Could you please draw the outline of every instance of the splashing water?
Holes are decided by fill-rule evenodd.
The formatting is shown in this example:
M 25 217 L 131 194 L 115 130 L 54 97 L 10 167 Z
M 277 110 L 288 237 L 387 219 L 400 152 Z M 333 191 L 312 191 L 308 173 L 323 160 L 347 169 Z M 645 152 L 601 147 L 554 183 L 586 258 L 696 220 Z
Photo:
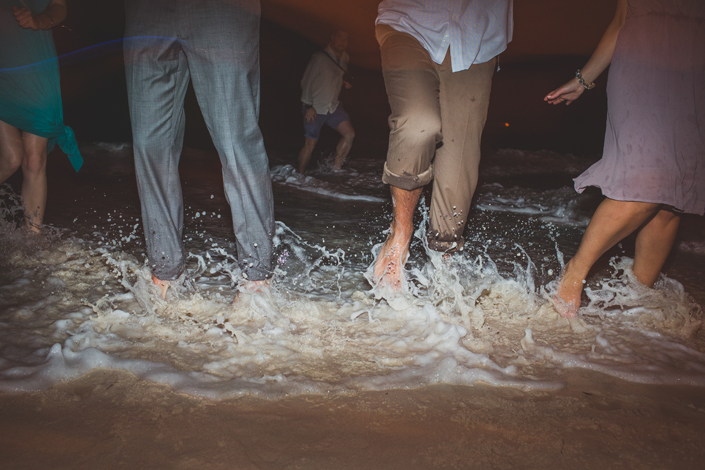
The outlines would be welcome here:
M 12 217 L 20 208 L 7 191 L 2 194 L 0 301 L 0 386 L 2 390 L 40 390 L 98 367 L 122 368 L 146 379 L 170 384 L 177 391 L 218 398 L 247 393 L 269 396 L 313 392 L 337 392 L 419 386 L 439 382 L 470 385 L 478 382 L 532 389 L 561 387 L 561 371 L 571 367 L 587 368 L 639 382 L 705 384 L 705 357 L 700 325 L 703 312 L 677 281 L 662 276 L 653 290 L 635 283 L 628 258 L 614 259 L 612 273 L 585 289 L 589 302 L 571 322 L 560 317 L 546 300 L 551 291 L 543 286 L 562 265 L 562 254 L 558 249 L 561 230 L 548 221 L 499 219 L 495 212 L 474 219 L 467 251 L 449 258 L 427 250 L 423 220 L 415 234 L 408 272 L 408 291 L 394 298 L 384 298 L 371 289 L 365 277 L 372 257 L 359 256 L 361 239 L 366 247 L 380 222 L 363 215 L 342 229 L 330 223 L 336 217 L 307 217 L 311 232 L 278 221 L 275 239 L 277 267 L 271 291 L 240 294 L 233 303 L 239 277 L 233 240 L 208 229 L 203 213 L 215 220 L 215 211 L 201 207 L 190 209 L 185 236 L 189 258 L 186 272 L 163 302 L 151 281 L 142 246 L 138 219 L 111 209 L 106 216 L 92 215 L 86 233 L 53 232 L 29 238 Z M 315 231 L 335 239 L 337 229 L 344 232 L 343 243 L 327 245 Z

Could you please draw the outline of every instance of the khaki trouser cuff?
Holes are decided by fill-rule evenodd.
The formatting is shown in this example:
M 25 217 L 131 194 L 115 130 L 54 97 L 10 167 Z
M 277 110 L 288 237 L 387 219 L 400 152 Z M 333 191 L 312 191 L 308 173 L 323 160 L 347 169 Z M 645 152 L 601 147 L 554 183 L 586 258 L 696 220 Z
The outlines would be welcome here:
M 402 189 L 409 191 L 415 190 L 428 184 L 433 180 L 433 167 L 430 168 L 418 175 L 405 174 L 399 175 L 390 171 L 386 162 L 385 162 L 383 175 L 382 179 L 384 183 Z
M 449 253 L 455 253 L 464 251 L 464 246 L 465 242 L 464 238 L 460 236 L 456 239 L 452 241 L 448 241 L 435 239 L 430 233 L 427 238 L 427 241 L 429 249 L 440 252 Z

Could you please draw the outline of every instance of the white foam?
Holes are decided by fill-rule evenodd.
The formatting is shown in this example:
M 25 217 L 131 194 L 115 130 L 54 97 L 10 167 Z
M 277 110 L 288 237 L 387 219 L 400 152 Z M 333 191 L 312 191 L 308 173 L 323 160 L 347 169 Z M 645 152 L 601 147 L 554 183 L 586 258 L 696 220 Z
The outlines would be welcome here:
M 662 277 L 653 290 L 634 283 L 628 258 L 616 260 L 606 279 L 588 279 L 588 304 L 572 322 L 561 318 L 549 305 L 543 284 L 564 265 L 559 248 L 575 243 L 541 220 L 564 219 L 563 233 L 584 223 L 571 188 L 547 191 L 486 185 L 477 193 L 481 206 L 494 214 L 514 212 L 537 216 L 530 233 L 518 218 L 487 218 L 470 232 L 471 250 L 448 259 L 426 250 L 423 223 L 416 231 L 407 275 L 409 282 L 404 292 L 392 297 L 371 289 L 364 275 L 372 258 L 367 252 L 380 222 L 363 217 L 345 227 L 347 240 L 330 246 L 311 233 L 329 233 L 334 214 L 309 218 L 298 233 L 279 222 L 275 236 L 277 268 L 272 292 L 242 295 L 236 304 L 232 303 L 240 276 L 232 237 L 216 235 L 203 225 L 207 220 L 217 221 L 213 207 L 189 203 L 186 216 L 187 273 L 168 292 L 168 302 L 162 301 L 144 262 L 139 220 L 104 203 L 85 215 L 91 229 L 77 238 L 50 227 L 42 237 L 29 237 L 17 227 L 20 202 L 4 188 L 0 192 L 0 390 L 41 390 L 101 366 L 129 370 L 141 378 L 168 384 L 178 391 L 215 398 L 251 393 L 263 396 L 416 387 L 437 382 L 470 385 L 479 382 L 530 389 L 549 389 L 561 386 L 561 373 L 568 368 L 587 368 L 638 382 L 703 384 L 705 343 L 700 328 L 703 312 L 677 281 Z M 329 177 L 331 193 L 378 197 L 386 191 L 373 164 L 363 170 L 331 175 L 314 171 L 318 182 Z M 294 168 L 277 167 L 273 173 L 285 186 Z M 125 172 L 130 159 L 118 159 L 109 171 Z M 200 188 L 204 201 L 212 200 L 213 188 Z
M 168 304 L 160 299 L 147 271 L 136 259 L 113 245 L 96 248 L 77 240 L 55 241 L 41 257 L 28 250 L 11 258 L 9 286 L 33 285 L 34 289 L 3 289 L 5 327 L 0 334 L 0 388 L 4 390 L 41 390 L 58 381 L 72 379 L 98 367 L 121 368 L 143 378 L 169 384 L 177 391 L 218 398 L 250 393 L 273 397 L 283 394 L 413 387 L 438 382 L 471 385 L 478 382 L 532 389 L 560 387 L 555 374 L 560 368 L 579 367 L 597 370 L 633 381 L 705 385 L 698 375 L 705 367 L 705 356 L 682 339 L 687 332 L 686 319 L 697 321 L 698 310 L 676 315 L 672 313 L 693 303 L 672 281 L 664 281 L 644 309 L 659 305 L 662 315 L 653 321 L 634 321 L 634 311 L 610 311 L 608 330 L 604 319 L 585 311 L 582 328 L 567 323 L 548 307 L 533 283 L 534 264 L 517 265 L 513 277 L 500 275 L 491 260 L 460 258 L 450 262 L 437 255 L 409 273 L 412 294 L 393 302 L 377 298 L 366 290 L 362 273 L 344 269 L 345 253 L 306 244 L 280 223 L 277 235 L 280 248 L 299 252 L 294 262 L 280 264 L 278 279 L 271 293 L 244 295 L 232 306 L 230 288 L 238 273 L 233 256 L 222 249 L 205 248 L 208 256 L 193 254 L 196 263 L 183 283 L 172 290 Z M 309 280 L 304 290 L 291 289 L 289 281 L 301 275 Z M 613 288 L 627 296 L 630 287 L 619 290 L 615 279 Z
M 572 188 L 544 189 L 537 190 L 533 189 L 516 187 L 506 188 L 497 183 L 484 185 L 478 190 L 476 208 L 485 211 L 504 212 L 530 215 L 539 217 L 541 221 L 578 226 L 587 226 L 590 219 L 589 215 L 580 210 L 579 195 Z
M 678 245 L 677 248 L 679 251 L 698 254 L 701 255 L 705 254 L 705 241 L 701 240 L 689 240 L 685 241 L 681 241 Z
M 318 179 L 313 177 L 300 174 L 290 165 L 283 165 L 272 168 L 271 173 L 273 182 L 277 184 L 308 193 L 323 197 L 344 201 L 349 201 L 373 203 L 384 203 L 386 199 L 371 195 L 361 194 L 353 185 L 342 182 L 335 184 Z M 354 174 L 351 178 L 359 178 L 360 174 Z
M 90 144 L 81 144 L 81 151 L 91 151 L 95 149 L 99 149 L 108 151 L 110 153 L 119 153 L 125 151 L 130 151 L 132 148 L 132 144 L 129 142 L 97 142 Z

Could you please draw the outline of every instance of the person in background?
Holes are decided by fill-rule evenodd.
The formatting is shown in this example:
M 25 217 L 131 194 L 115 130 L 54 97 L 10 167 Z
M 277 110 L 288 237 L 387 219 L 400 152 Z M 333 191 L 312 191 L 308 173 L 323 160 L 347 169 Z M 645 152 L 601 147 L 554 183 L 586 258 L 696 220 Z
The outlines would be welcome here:
M 566 265 L 555 292 L 554 305 L 565 318 L 577 315 L 586 278 L 596 260 L 626 236 L 637 231 L 633 271 L 638 281 L 647 286 L 653 286 L 670 252 L 678 230 L 681 212 L 705 215 L 705 3 L 701 0 L 618 0 L 615 16 L 590 59 L 574 78 L 544 98 L 547 103 L 568 105 L 594 86 L 594 81 L 609 65 L 607 129 L 602 159 L 575 179 L 575 188 L 579 193 L 589 186 L 599 186 L 605 197 L 590 221 L 576 254 Z
M 429 249 L 448 253 L 463 250 L 463 233 L 477 182 L 480 157 L 480 141 L 487 114 L 491 84 L 497 56 L 505 50 L 513 31 L 513 0 L 495 0 L 480 2 L 461 0 L 419 2 L 415 0 L 384 0 L 379 4 L 375 35 L 380 45 L 383 75 L 391 109 L 389 147 L 382 180 L 390 186 L 393 203 L 393 217 L 388 238 L 381 248 L 373 267 L 372 283 L 398 290 L 403 286 L 405 265 L 413 232 L 413 214 L 424 186 L 433 182 L 428 239 Z
M 240 290 L 257 290 L 266 285 L 273 272 L 273 238 L 274 232 L 273 199 L 268 159 L 258 123 L 260 91 L 259 46 L 260 0 L 126 0 L 126 43 L 124 53 L 137 182 L 140 196 L 148 258 L 153 280 L 165 299 L 170 282 L 175 280 L 184 272 L 183 233 L 183 201 L 178 165 L 182 150 L 185 124 L 184 98 L 190 80 L 222 164 L 225 195 L 231 207 L 239 267 L 243 270 Z
M 339 30 L 331 36 L 330 42 L 324 50 L 314 53 L 308 64 L 301 82 L 302 92 L 301 99 L 305 133 L 305 143 L 298 156 L 298 172 L 304 174 L 319 137 L 322 127 L 326 124 L 337 131 L 341 136 L 336 148 L 334 168 L 340 171 L 350 151 L 355 134 L 348 115 L 339 100 L 339 95 L 343 86 L 349 89 L 353 86 L 345 77 L 347 71 L 349 59 L 346 50 L 348 46 L 349 36 L 347 32 Z
M 57 56 L 51 29 L 63 22 L 67 15 L 66 0 L 0 0 L 0 185 L 21 167 L 23 175 L 21 195 L 25 208 L 24 216 L 27 227 L 35 232 L 40 232 L 46 208 L 47 192 L 46 166 L 48 154 L 56 144 L 67 154 L 76 171 L 80 169 L 83 162 L 72 130 L 64 125 Z

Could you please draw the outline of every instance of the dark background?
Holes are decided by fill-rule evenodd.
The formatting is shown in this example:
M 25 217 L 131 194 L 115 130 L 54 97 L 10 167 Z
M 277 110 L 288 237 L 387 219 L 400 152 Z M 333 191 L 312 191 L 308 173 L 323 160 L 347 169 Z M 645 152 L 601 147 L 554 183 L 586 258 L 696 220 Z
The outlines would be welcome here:
M 606 113 L 605 76 L 601 77 L 596 88 L 569 107 L 548 105 L 542 101 L 544 95 L 572 77 L 575 70 L 583 65 L 611 17 L 614 1 L 598 1 L 586 7 L 574 0 L 516 0 L 514 40 L 501 59 L 501 71 L 495 75 L 489 113 L 483 141 L 485 151 L 503 148 L 530 150 L 545 149 L 593 157 L 601 152 Z M 379 65 L 379 56 L 373 31 L 378 0 L 343 2 L 335 0 L 264 0 L 261 28 L 261 126 L 269 153 L 280 158 L 293 158 L 303 142 L 300 108 L 300 78 L 311 54 L 325 45 L 328 37 L 338 26 L 348 29 L 351 36 L 350 49 L 355 87 L 342 93 L 341 98 L 358 134 L 351 157 L 383 159 L 386 151 L 388 105 Z M 63 26 L 53 31 L 60 56 L 65 123 L 73 127 L 80 142 L 123 142 L 131 140 L 121 45 L 124 27 L 123 1 L 68 0 L 69 15 Z M 187 120 L 185 142 L 187 147 L 209 150 L 213 148 L 193 92 L 190 88 L 185 103 Z M 319 149 L 333 148 L 337 139 L 334 132 L 324 132 Z

